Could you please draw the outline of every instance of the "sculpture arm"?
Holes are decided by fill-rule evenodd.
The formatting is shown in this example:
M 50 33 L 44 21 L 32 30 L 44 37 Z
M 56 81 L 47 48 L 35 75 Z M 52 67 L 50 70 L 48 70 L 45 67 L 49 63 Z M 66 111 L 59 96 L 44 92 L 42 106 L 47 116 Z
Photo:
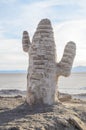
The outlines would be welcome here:
M 70 41 L 70 43 L 69 41 L 65 47 L 63 56 L 61 60 L 57 65 L 57 75 L 60 76 L 61 75 L 66 77 L 70 75 L 72 67 L 73 62 L 76 52 L 76 46 L 74 42 Z
M 27 31 L 24 31 L 23 33 L 22 42 L 22 46 L 24 51 L 27 52 L 29 51 L 29 48 L 31 44 L 30 41 L 29 36 Z

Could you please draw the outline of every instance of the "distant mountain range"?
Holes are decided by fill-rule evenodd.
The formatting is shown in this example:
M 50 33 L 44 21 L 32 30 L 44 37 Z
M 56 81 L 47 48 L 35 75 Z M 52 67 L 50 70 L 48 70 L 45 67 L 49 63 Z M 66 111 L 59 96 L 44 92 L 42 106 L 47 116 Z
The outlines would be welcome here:
M 81 72 L 86 72 L 86 66 L 79 66 L 72 68 L 72 72 L 78 72 L 76 73 Z
M 7 73 L 26 73 L 28 71 L 24 70 L 0 70 L 0 73 L 4 73 L 2 74 Z
M 0 73 L 4 73 L 2 74 L 7 73 L 27 73 L 27 70 L 0 70 Z M 82 72 L 86 72 L 86 66 L 76 66 L 78 67 L 73 67 L 72 70 L 72 72 L 77 72 L 78 73 Z

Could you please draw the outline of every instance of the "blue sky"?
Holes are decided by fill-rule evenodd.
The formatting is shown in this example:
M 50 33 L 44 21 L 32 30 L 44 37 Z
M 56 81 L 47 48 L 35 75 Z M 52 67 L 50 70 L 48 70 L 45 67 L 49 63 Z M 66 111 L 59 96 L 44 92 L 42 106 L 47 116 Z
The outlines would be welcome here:
M 0 70 L 21 69 L 27 69 L 28 63 L 28 54 L 24 53 L 22 49 L 22 33 L 24 30 L 28 30 L 31 39 L 40 20 L 44 18 L 48 18 L 51 20 L 54 31 L 56 45 L 57 49 L 57 54 L 58 60 L 59 62 L 61 58 L 63 53 L 64 47 L 68 41 L 72 41 L 71 40 L 75 42 L 77 47 L 77 52 L 76 57 L 74 61 L 74 66 L 82 66 L 80 65 L 86 66 L 86 60 L 85 56 L 86 50 L 86 35 L 85 37 L 86 31 L 86 0 L 37 0 L 0 0 Z

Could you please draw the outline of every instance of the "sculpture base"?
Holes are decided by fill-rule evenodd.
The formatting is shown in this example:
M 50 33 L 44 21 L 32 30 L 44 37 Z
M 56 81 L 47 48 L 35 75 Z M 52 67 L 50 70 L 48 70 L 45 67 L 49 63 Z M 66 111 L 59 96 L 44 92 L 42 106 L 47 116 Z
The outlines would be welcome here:
M 24 102 L 25 99 L 21 97 L 17 96 L 19 97 L 0 97 L 0 130 L 14 130 L 15 127 L 15 130 L 38 130 L 36 129 L 43 130 L 56 130 L 54 129 L 63 130 L 85 130 L 86 116 L 86 102 L 85 102 L 78 100 L 72 100 L 63 102 L 63 104 L 59 103 L 54 105 L 42 105 L 44 104 L 34 105 L 33 107 L 28 105 L 28 104 Z M 82 106 L 83 104 L 83 108 Z

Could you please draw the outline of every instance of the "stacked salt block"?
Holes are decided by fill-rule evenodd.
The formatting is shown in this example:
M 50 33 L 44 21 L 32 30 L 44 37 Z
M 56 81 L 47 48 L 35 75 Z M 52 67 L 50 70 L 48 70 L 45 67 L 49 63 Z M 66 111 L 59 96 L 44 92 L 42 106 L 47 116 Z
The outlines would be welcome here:
M 74 42 L 68 42 L 65 48 L 64 53 L 62 59 L 59 63 L 56 63 L 56 48 L 54 39 L 52 26 L 50 20 L 48 19 L 44 19 L 40 21 L 37 28 L 32 40 L 32 44 L 29 39 L 28 32 L 26 31 L 23 32 L 23 38 L 22 40 L 23 50 L 29 54 L 29 64 L 27 78 L 27 103 L 29 103 L 31 105 L 36 103 L 53 104 L 58 101 L 58 95 L 57 97 L 58 89 L 57 85 L 58 79 L 58 77 L 61 75 L 65 76 L 69 76 L 72 66 L 75 55 L 76 47 Z

